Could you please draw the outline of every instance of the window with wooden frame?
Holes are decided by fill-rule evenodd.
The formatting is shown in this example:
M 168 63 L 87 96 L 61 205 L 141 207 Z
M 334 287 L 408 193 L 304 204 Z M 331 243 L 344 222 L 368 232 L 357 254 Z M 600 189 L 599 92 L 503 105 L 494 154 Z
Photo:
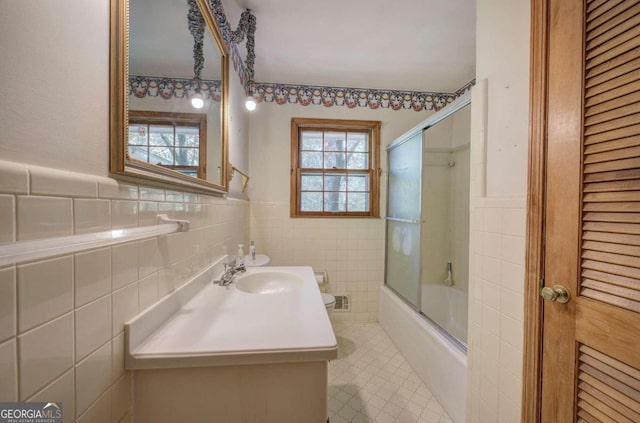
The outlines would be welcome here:
M 188 113 L 176 113 L 141 111 L 129 111 L 128 158 L 145 162 L 175 170 L 184 174 L 206 180 L 206 143 L 207 139 L 206 130 L 206 114 Z
M 291 217 L 379 217 L 380 143 L 380 121 L 374 121 L 292 118 L 291 127 Z

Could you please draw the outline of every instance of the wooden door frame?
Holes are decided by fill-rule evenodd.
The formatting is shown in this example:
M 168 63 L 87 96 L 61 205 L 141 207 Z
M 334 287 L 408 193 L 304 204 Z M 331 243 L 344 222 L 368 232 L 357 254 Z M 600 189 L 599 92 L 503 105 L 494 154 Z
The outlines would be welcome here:
M 544 223 L 546 180 L 546 163 L 547 105 L 549 37 L 549 0 L 531 0 L 530 98 L 529 143 L 528 156 L 527 225 L 525 264 L 523 371 L 523 385 L 521 419 L 522 423 L 539 423 L 541 414 L 541 389 L 543 308 L 539 292 L 544 271 Z

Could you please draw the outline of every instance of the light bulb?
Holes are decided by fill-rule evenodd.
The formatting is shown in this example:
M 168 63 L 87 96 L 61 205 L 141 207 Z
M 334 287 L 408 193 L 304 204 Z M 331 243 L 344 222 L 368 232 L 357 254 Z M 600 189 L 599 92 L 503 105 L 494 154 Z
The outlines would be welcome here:
M 201 94 L 197 93 L 193 95 L 191 99 L 191 104 L 194 108 L 199 109 L 203 107 L 204 105 L 204 101 L 202 98 Z
M 256 102 L 253 97 L 252 95 L 248 96 L 246 102 L 245 101 L 245 106 L 247 110 L 252 111 L 256 109 Z

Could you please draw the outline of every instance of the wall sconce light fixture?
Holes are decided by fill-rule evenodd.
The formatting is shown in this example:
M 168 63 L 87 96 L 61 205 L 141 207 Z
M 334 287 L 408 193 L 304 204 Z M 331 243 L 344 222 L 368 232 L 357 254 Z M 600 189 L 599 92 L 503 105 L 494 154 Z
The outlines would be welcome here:
M 245 104 L 246 109 L 250 111 L 251 111 L 255 110 L 257 105 L 255 100 L 253 96 L 254 85 L 254 81 L 250 80 L 247 85 L 248 87 L 248 95 Z
M 197 108 L 195 109 L 200 109 L 204 107 L 204 101 L 200 88 L 200 80 L 198 79 L 196 88 L 195 92 L 191 97 L 190 99 L 192 107 Z

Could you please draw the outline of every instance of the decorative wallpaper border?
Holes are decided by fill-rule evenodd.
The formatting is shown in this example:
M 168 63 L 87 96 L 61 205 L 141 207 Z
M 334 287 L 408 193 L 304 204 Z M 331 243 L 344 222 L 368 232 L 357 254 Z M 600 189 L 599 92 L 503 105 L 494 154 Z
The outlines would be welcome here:
M 388 90 L 339 87 L 316 86 L 264 83 L 257 83 L 254 92 L 254 98 L 259 102 L 274 103 L 278 104 L 321 105 L 326 107 L 343 106 L 350 108 L 363 107 L 373 109 L 412 110 L 416 111 L 431 110 L 437 110 L 454 101 L 457 96 L 457 93 L 446 93 Z
M 468 91 L 470 91 L 472 87 L 476 85 L 476 80 L 475 78 L 470 81 L 461 87 L 454 93 L 456 98 L 464 94 Z
M 195 92 L 196 88 L 199 88 L 204 99 L 212 99 L 213 101 L 220 102 L 222 96 L 221 89 L 221 81 L 217 80 L 200 80 L 199 82 L 193 79 L 173 78 L 166 78 L 145 76 L 129 75 L 129 95 L 133 95 L 138 98 L 151 97 L 159 97 L 165 99 L 178 99 L 189 98 L 190 93 Z
M 254 91 L 254 98 L 259 102 L 282 104 L 315 105 L 322 105 L 326 107 L 341 106 L 352 108 L 363 107 L 373 109 L 411 110 L 418 111 L 438 110 L 452 102 L 458 97 L 468 91 L 475 83 L 474 79 L 453 93 L 422 92 L 338 87 L 316 86 L 265 83 L 256 83 Z M 165 99 L 178 99 L 189 98 L 189 94 L 195 92 L 198 83 L 192 79 L 151 77 L 146 76 L 130 75 L 129 80 L 129 94 L 138 98 L 153 97 L 159 97 Z M 210 80 L 202 80 L 199 85 L 203 98 L 219 102 L 222 96 L 220 81 Z

